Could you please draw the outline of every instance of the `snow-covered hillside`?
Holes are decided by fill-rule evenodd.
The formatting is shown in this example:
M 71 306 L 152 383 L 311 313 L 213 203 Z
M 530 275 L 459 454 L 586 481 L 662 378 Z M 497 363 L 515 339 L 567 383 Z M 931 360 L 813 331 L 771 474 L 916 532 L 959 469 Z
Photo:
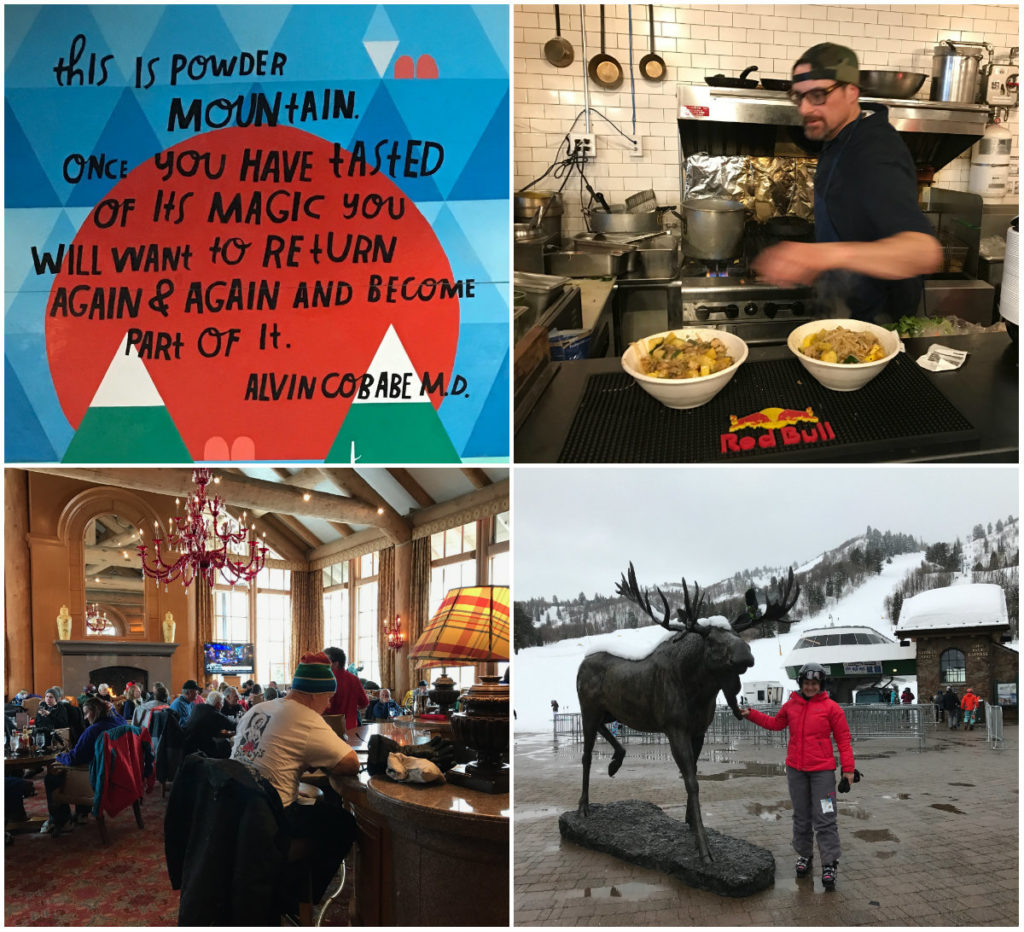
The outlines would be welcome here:
M 588 637 L 561 641 L 542 647 L 521 649 L 515 656 L 513 668 L 517 730 L 533 732 L 546 731 L 551 728 L 551 700 L 557 698 L 561 712 L 579 711 L 575 685 L 576 673 L 580 662 L 592 644 L 623 639 L 641 639 L 655 643 L 665 631 L 658 626 L 649 626 Z M 794 685 L 785 672 L 783 658 L 806 629 L 830 624 L 869 625 L 884 635 L 893 637 L 893 629 L 884 611 L 883 602 L 908 571 L 920 565 L 924 553 L 899 555 L 884 565 L 880 575 L 868 577 L 862 586 L 835 601 L 824 610 L 793 625 L 790 632 L 771 639 L 758 639 L 751 642 L 755 663 L 743 679 L 747 681 L 779 681 L 788 690 Z M 917 694 L 916 679 L 897 679 L 900 686 L 907 685 Z

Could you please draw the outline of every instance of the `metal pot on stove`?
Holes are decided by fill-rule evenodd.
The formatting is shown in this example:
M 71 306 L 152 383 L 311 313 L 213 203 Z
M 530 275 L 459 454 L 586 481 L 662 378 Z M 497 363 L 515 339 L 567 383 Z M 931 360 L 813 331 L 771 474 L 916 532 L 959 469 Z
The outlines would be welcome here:
M 718 198 L 696 198 L 684 201 L 682 215 L 684 252 L 688 257 L 711 261 L 728 260 L 740 254 L 747 212 L 740 202 Z

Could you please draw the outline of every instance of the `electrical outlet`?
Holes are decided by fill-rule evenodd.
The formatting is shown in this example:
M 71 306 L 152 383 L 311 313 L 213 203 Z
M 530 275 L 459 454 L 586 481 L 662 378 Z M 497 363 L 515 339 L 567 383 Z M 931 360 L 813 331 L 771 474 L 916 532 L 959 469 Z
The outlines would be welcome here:
M 583 157 L 584 161 L 590 161 L 595 159 L 596 155 L 595 138 L 594 134 L 571 134 L 570 139 L 572 153 L 581 152 Z
M 635 139 L 627 141 L 627 151 L 629 156 L 634 157 L 642 157 L 643 153 L 642 140 L 638 134 Z

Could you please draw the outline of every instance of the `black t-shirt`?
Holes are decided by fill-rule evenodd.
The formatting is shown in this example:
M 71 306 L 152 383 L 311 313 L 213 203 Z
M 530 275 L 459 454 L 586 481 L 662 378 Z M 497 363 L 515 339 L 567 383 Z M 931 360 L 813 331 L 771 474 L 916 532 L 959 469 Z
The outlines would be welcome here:
M 908 231 L 934 235 L 934 231 L 918 205 L 916 171 L 907 145 L 888 121 L 888 109 L 882 105 L 861 103 L 862 115 L 823 147 L 815 174 L 815 215 L 817 240 L 824 242 L 871 242 Z M 824 274 L 820 283 L 825 301 L 844 301 L 853 317 L 865 320 L 895 320 L 900 316 L 916 313 L 923 287 L 922 279 L 884 280 L 841 270 Z

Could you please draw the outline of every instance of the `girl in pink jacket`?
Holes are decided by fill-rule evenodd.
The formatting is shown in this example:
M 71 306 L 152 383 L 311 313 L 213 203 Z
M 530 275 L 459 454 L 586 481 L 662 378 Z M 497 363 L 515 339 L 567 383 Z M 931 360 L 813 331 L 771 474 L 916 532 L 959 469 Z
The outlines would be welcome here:
M 833 735 L 839 748 L 843 779 L 848 783 L 854 780 L 854 760 L 848 724 L 842 710 L 823 689 L 826 672 L 820 664 L 808 663 L 801 668 L 797 676 L 799 690 L 793 692 L 774 718 L 755 709 L 742 709 L 742 715 L 767 730 L 779 731 L 789 727 L 786 763 L 788 785 L 793 807 L 793 846 L 797 853 L 796 873 L 798 878 L 807 877 L 811 872 L 813 861 L 813 841 L 816 836 L 823 866 L 822 883 L 826 890 L 835 890 L 840 846 L 837 824 L 835 762 L 832 743 Z

